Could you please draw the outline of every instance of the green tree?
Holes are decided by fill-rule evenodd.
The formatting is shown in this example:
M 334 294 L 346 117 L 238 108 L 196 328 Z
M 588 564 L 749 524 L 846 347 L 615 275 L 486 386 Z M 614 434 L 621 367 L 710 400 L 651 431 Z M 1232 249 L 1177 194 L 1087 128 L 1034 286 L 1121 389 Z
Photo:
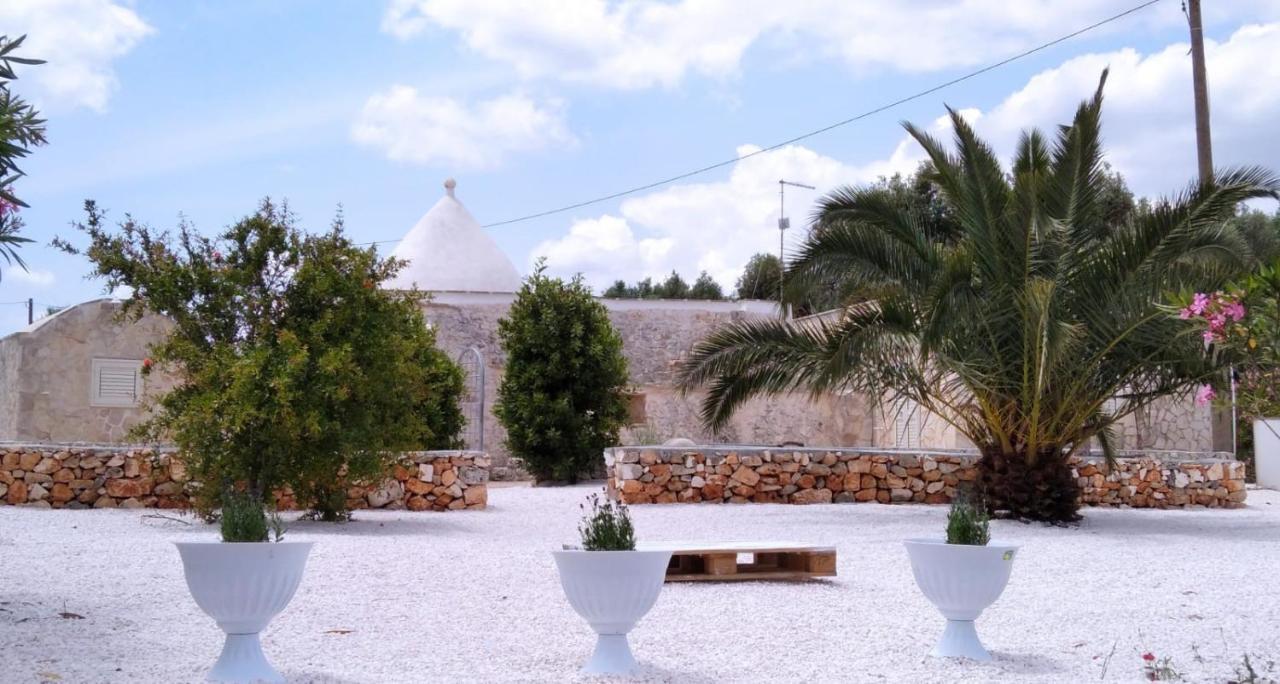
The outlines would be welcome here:
M 7 265 L 16 265 L 26 271 L 26 264 L 17 251 L 22 245 L 33 241 L 18 234 L 25 225 L 19 214 L 19 209 L 28 205 L 13 194 L 12 184 L 24 175 L 17 163 L 34 148 L 45 144 L 45 122 L 33 106 L 10 90 L 11 82 L 17 79 L 14 65 L 33 65 L 44 64 L 42 60 L 19 57 L 16 53 L 27 36 L 11 40 L 5 35 L 0 37 L 0 255 Z
M 1276 261 L 1280 259 L 1280 211 L 1270 215 L 1256 209 L 1249 209 L 1242 212 L 1231 221 L 1233 227 L 1238 230 L 1248 243 L 1255 262 L 1261 267 L 1274 267 Z
M 668 278 L 654 289 L 655 298 L 664 299 L 685 299 L 689 298 L 689 285 L 677 272 L 673 270 Z
M 136 318 L 146 312 L 163 315 L 175 324 L 167 338 L 150 349 L 155 363 L 176 375 L 179 385 L 156 400 L 152 417 L 134 429 L 135 438 L 175 441 L 203 486 L 200 508 L 211 511 L 225 486 L 234 483 L 260 494 L 290 486 L 300 502 L 328 521 L 346 516 L 346 483 L 383 476 L 398 450 L 456 447 L 463 419 L 457 404 L 463 388 L 462 370 L 435 347 L 434 333 L 424 324 L 417 292 L 400 293 L 379 288 L 404 264 L 351 244 L 339 218 L 327 234 L 303 235 L 288 210 L 264 201 L 256 212 L 224 230 L 216 239 L 204 238 L 184 222 L 174 234 L 156 232 L 129 217 L 113 232 L 93 202 L 86 202 L 87 221 L 77 226 L 90 238 L 85 253 L 109 291 L 124 285 L 133 291 L 124 304 L 124 315 Z M 67 252 L 80 252 L 65 241 L 57 241 Z
M 1112 456 L 1112 425 L 1160 396 L 1184 394 L 1221 371 L 1221 365 L 1203 354 L 1201 338 L 1190 322 L 1168 315 L 1158 304 L 1165 291 L 1211 290 L 1239 272 L 1248 260 L 1248 245 L 1228 223 L 1240 201 L 1280 194 L 1277 177 L 1259 169 L 1221 170 L 1210 185 L 1197 186 L 1119 225 L 1109 227 L 1100 200 L 1105 181 L 1099 135 L 1102 83 L 1094 97 L 1083 104 L 1052 143 L 1036 130 L 1022 134 L 1010 174 L 960 115 L 951 111 L 956 147 L 954 152 L 914 125 L 906 128 L 931 158 L 933 179 L 956 222 L 957 234 L 934 232 L 882 188 L 843 188 L 830 193 L 818 207 L 819 228 L 802 246 L 788 278 L 788 298 L 803 298 L 810 287 L 835 285 L 847 306 L 838 320 L 733 322 L 699 344 L 681 369 L 684 386 L 710 385 L 701 413 L 711 428 L 722 426 L 739 406 L 753 396 L 791 391 L 856 391 L 874 398 L 905 396 L 952 425 L 979 448 L 982 485 L 992 508 L 1025 519 L 1060 522 L 1078 519 L 1079 491 L 1067 460 L 1094 439 Z
M 776 301 L 779 296 L 779 284 L 782 270 L 779 258 L 775 255 L 759 253 L 752 256 L 745 266 L 742 274 L 736 282 L 737 299 Z
M 616 280 L 612 285 L 603 292 L 602 297 L 615 299 L 634 298 L 634 288 L 629 288 L 623 280 Z
M 568 282 L 546 276 L 541 261 L 524 283 L 507 316 L 499 322 L 499 335 L 507 361 L 494 412 L 507 431 L 507 445 L 538 481 L 563 480 L 574 482 L 598 460 L 604 448 L 616 443 L 618 431 L 627 415 L 624 393 L 628 378 L 620 335 L 613 329 L 604 306 L 595 300 L 579 276 Z
M 688 298 L 698 300 L 721 300 L 725 299 L 721 286 L 706 271 L 702 271 L 688 292 Z

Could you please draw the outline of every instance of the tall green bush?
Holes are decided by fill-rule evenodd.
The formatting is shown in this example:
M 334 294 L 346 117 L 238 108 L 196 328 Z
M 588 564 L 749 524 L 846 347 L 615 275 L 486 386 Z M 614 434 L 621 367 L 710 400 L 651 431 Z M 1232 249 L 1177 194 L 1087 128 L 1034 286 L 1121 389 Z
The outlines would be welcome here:
M 611 325 L 605 307 L 596 301 L 579 276 L 567 282 L 546 276 L 541 262 L 523 285 L 507 317 L 499 321 L 499 336 L 508 360 L 494 411 L 506 430 L 509 449 L 537 479 L 577 481 L 601 455 L 603 448 L 614 444 L 627 413 L 624 392 L 628 377 L 621 339 Z
M 434 333 L 424 324 L 417 292 L 390 292 L 379 287 L 403 265 L 351 244 L 339 219 L 325 235 L 302 234 L 289 210 L 264 201 L 257 211 L 210 239 L 183 223 L 175 234 L 154 231 L 128 217 L 115 232 L 105 227 L 103 213 L 91 202 L 86 203 L 87 221 L 77 226 L 90 238 L 85 253 L 109 290 L 127 286 L 133 293 L 124 303 L 124 315 L 160 314 L 174 322 L 169 336 L 151 349 L 154 363 L 179 379 L 176 387 L 155 400 L 153 416 L 133 430 L 136 438 L 176 442 L 203 487 L 199 506 L 205 513 L 218 506 L 220 493 L 232 483 L 263 494 L 289 486 L 299 501 L 329 521 L 345 517 L 347 483 L 384 474 L 398 450 L 456 447 L 463 419 L 457 403 L 463 388 L 462 370 L 435 347 Z M 67 251 L 81 252 L 63 240 L 58 242 Z

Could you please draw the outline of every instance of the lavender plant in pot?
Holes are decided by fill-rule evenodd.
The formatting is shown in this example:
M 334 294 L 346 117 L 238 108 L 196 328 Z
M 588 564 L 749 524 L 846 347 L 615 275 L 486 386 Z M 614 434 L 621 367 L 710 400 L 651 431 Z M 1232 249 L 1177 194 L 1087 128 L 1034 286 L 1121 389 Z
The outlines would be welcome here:
M 186 582 L 193 597 L 201 609 L 215 620 L 227 636 L 220 656 L 206 678 L 212 682 L 285 682 L 284 677 L 270 665 L 262 649 L 259 635 L 272 619 L 289 604 L 301 581 L 312 542 L 285 542 L 283 525 L 277 515 L 268 512 L 260 496 L 247 493 L 229 492 L 222 497 L 221 524 L 222 542 L 175 542 L 183 563 Z
M 588 622 L 598 636 L 594 651 L 582 670 L 586 674 L 630 674 L 637 666 L 626 636 L 635 625 L 654 605 L 662 587 L 671 556 L 671 551 L 636 551 L 634 527 L 624 504 L 600 500 L 597 494 L 590 498 L 590 507 L 580 525 L 581 547 L 553 551 L 563 589 L 572 608 Z
M 934 656 L 970 658 L 976 660 L 990 660 L 991 656 L 978 637 L 974 623 L 985 609 L 1000 597 L 1010 577 L 1013 561 L 1019 547 L 1009 544 L 991 542 L 989 536 L 989 519 L 983 503 L 971 494 L 961 493 L 953 502 L 948 515 L 946 539 L 912 539 L 905 541 L 915 579 L 920 589 L 947 620 L 943 634 L 932 652 Z

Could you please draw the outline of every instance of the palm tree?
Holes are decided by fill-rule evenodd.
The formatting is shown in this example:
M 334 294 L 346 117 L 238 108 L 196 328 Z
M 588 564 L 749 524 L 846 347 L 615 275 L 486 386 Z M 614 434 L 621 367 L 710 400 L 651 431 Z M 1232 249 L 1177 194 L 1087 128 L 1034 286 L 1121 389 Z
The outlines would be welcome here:
M 803 299 L 809 287 L 835 285 L 844 304 L 840 317 L 736 322 L 723 327 L 698 344 L 680 370 L 685 389 L 707 386 L 701 416 L 709 428 L 719 428 L 748 398 L 775 393 L 853 391 L 878 399 L 908 398 L 953 426 L 979 449 L 981 481 L 991 507 L 1019 518 L 1055 522 L 1078 520 L 1078 489 L 1067 460 L 1096 439 L 1109 459 L 1114 456 L 1112 425 L 1156 398 L 1186 393 L 1218 372 L 1194 331 L 1160 304 L 1171 291 L 1211 288 L 1236 274 L 1248 258 L 1248 246 L 1227 222 L 1240 201 L 1280 194 L 1280 180 L 1259 168 L 1220 171 L 1210 185 L 1197 185 L 1120 224 L 1104 220 L 1099 201 L 1104 171 L 1098 131 L 1105 71 L 1095 96 L 1080 105 L 1070 126 L 1062 126 L 1052 143 L 1036 130 L 1022 134 L 1010 174 L 962 117 L 950 109 L 956 152 L 909 123 L 905 127 L 931 158 L 933 178 L 956 220 L 950 230 L 940 230 L 881 188 L 843 188 L 824 197 L 815 214 L 813 228 L 787 276 L 789 300 Z

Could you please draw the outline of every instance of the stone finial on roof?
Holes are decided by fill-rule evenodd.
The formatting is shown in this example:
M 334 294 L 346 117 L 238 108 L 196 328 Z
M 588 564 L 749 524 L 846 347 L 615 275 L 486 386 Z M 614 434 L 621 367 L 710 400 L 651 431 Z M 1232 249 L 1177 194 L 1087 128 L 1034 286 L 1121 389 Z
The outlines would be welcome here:
M 447 178 L 444 182 L 444 186 L 446 193 L 450 197 L 454 197 L 454 190 L 456 186 L 456 181 L 452 178 Z

